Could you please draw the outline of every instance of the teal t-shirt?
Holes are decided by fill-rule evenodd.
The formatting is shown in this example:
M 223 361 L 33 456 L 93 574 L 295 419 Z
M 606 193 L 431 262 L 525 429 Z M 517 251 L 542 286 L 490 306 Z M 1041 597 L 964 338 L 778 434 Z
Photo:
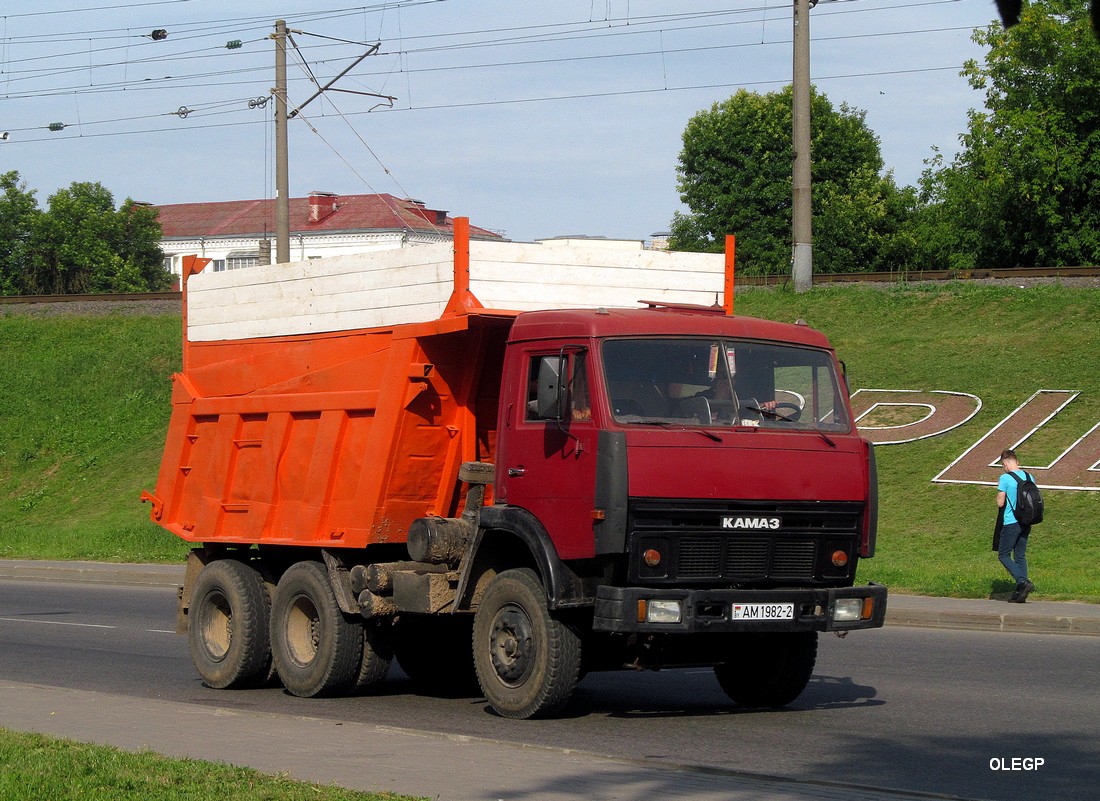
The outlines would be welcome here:
M 1019 483 L 1007 472 L 1001 475 L 998 484 L 998 489 L 1006 494 L 1006 502 L 1003 522 L 1005 526 L 1018 523 L 1014 512 L 1017 502 L 1017 494 Z M 1026 479 L 1028 475 L 1025 471 L 1021 470 L 1011 471 L 1022 479 Z

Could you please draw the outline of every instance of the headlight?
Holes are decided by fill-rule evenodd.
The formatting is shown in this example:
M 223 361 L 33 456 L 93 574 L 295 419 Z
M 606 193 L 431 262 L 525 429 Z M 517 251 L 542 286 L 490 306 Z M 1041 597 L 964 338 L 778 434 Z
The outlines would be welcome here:
M 682 618 L 682 605 L 680 600 L 639 600 L 638 619 L 647 623 L 670 624 L 680 623 Z
M 836 600 L 833 615 L 834 622 L 854 622 L 860 620 L 863 610 L 863 599 L 856 598 Z

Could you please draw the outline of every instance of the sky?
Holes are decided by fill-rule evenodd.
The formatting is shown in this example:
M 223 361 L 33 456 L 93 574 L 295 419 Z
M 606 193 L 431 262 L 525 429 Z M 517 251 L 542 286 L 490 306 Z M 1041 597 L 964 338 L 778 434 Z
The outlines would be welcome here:
M 574 235 L 649 240 L 683 210 L 675 183 L 683 130 L 692 116 L 742 89 L 767 94 L 791 82 L 792 0 L 568 0 L 402 0 L 358 6 L 335 0 L 107 0 L 5 3 L 0 15 L 0 133 L 1 172 L 16 171 L 44 208 L 51 194 L 78 181 L 100 182 L 120 203 L 127 198 L 155 204 L 274 198 L 274 22 L 283 18 L 293 32 L 288 57 L 289 104 L 296 108 L 377 44 L 378 47 L 289 122 L 290 195 L 387 193 L 413 198 L 519 241 Z M 834 104 L 863 110 L 898 185 L 915 185 L 934 151 L 954 155 L 970 109 L 982 107 L 983 97 L 959 74 L 965 60 L 983 58 L 970 33 L 996 19 L 993 0 L 822 0 L 811 12 L 811 81 Z

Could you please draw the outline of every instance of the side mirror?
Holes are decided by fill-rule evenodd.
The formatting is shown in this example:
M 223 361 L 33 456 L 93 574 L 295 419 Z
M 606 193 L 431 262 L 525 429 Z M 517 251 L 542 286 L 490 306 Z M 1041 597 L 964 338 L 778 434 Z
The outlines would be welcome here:
M 537 414 L 540 419 L 563 420 L 565 389 L 564 385 L 565 359 L 560 356 L 546 356 L 541 359 L 538 377 L 537 402 Z

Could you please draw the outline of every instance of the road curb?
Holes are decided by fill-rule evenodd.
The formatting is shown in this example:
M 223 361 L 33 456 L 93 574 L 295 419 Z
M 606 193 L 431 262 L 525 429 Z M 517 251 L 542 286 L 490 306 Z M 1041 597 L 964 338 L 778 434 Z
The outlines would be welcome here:
M 891 626 L 1017 633 L 1092 636 L 1100 636 L 1100 606 L 1082 603 L 1042 601 L 1018 605 L 996 600 L 940 598 L 897 594 L 889 596 L 886 623 Z
M 142 586 L 177 587 L 183 583 L 184 565 L 159 565 L 92 562 L 64 562 L 25 560 L 0 560 L 0 579 L 43 581 L 58 581 L 82 583 Z

